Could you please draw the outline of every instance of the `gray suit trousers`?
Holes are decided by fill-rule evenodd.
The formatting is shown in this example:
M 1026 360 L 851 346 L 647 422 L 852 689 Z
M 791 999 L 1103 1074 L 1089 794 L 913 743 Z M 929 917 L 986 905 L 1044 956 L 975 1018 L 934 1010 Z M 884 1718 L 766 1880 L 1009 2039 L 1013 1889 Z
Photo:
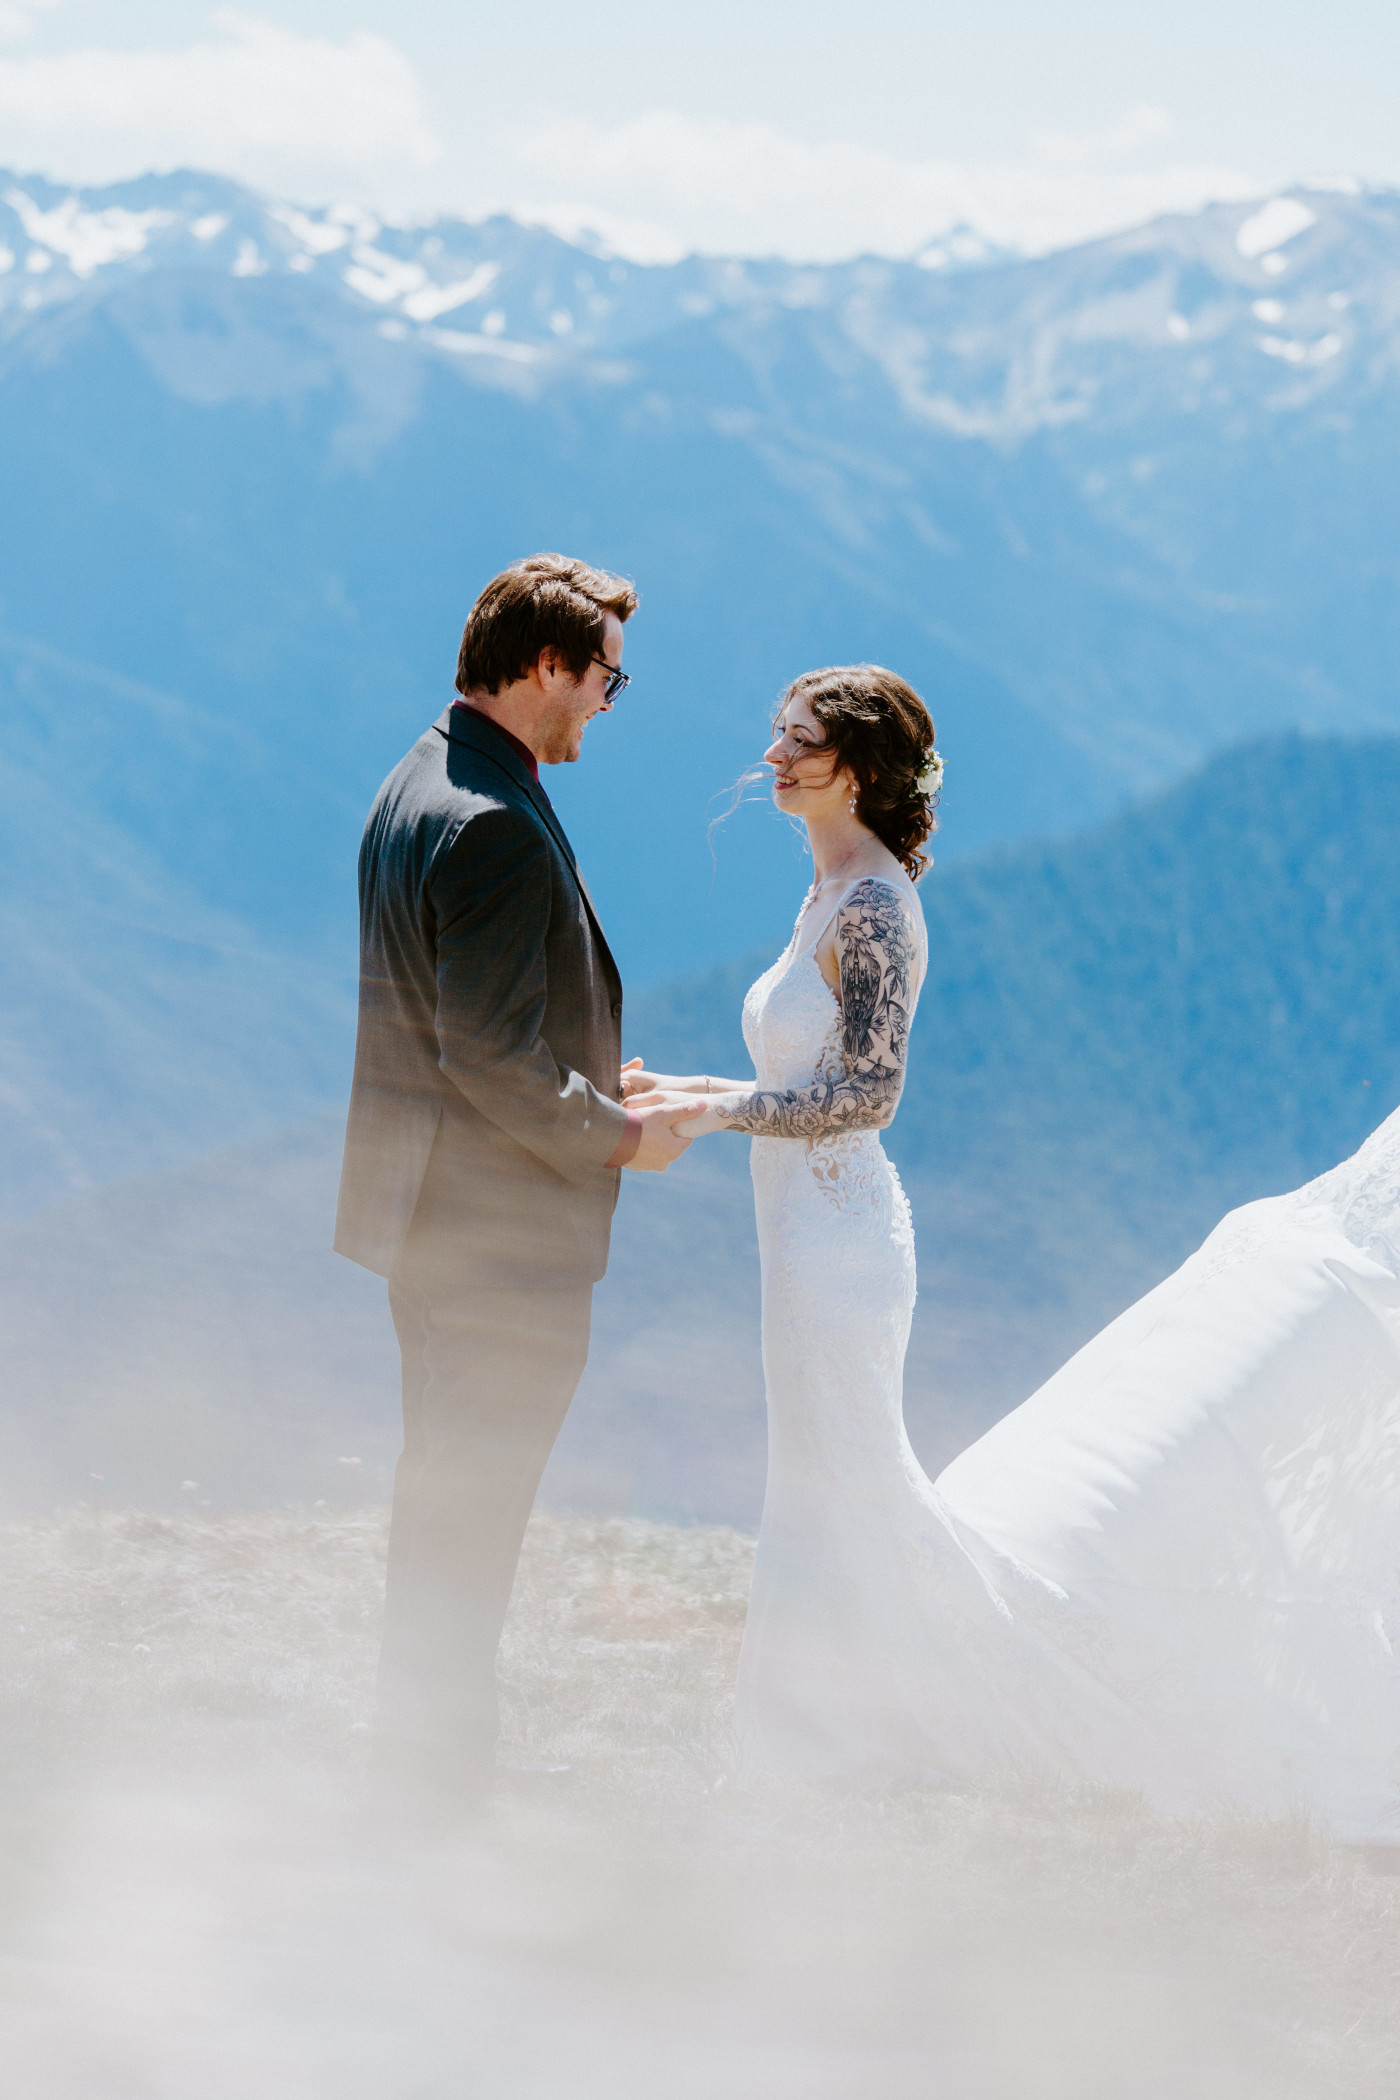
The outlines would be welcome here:
M 405 1445 L 395 1475 L 388 1568 L 385 1627 L 379 1674 L 380 1749 L 422 1753 L 468 1782 L 490 1771 L 499 1724 L 495 1658 L 523 1537 L 539 1481 L 584 1367 L 588 1346 L 592 1285 L 557 1289 L 471 1288 L 414 1261 L 411 1247 L 390 1280 L 390 1302 L 402 1354 Z

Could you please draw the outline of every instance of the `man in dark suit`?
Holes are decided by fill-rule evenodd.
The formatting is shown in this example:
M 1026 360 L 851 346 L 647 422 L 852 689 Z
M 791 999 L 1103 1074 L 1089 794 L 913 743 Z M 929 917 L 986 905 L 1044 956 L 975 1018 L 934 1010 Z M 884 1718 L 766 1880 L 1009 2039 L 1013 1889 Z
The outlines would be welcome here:
M 533 1495 L 586 1360 L 592 1286 L 604 1272 L 621 1167 L 662 1171 L 684 1148 L 673 1107 L 637 1111 L 620 1103 L 622 985 L 569 842 L 538 778 L 538 765 L 577 761 L 586 724 L 622 691 L 623 626 L 638 604 L 629 583 L 556 554 L 516 562 L 483 590 L 465 624 L 454 701 L 387 779 L 371 810 L 360 853 L 361 973 L 359 1028 L 335 1241 L 338 1251 L 386 1277 L 403 1365 L 404 1447 L 395 1478 L 379 1700 L 378 1766 L 387 1779 L 467 1795 L 488 1781 L 498 1726 L 495 1655 Z

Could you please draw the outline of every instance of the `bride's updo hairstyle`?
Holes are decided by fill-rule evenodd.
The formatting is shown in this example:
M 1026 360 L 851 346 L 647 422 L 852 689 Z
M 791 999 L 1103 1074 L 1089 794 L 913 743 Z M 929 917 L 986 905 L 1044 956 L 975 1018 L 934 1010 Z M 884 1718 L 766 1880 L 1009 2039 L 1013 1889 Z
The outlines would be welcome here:
M 823 729 L 834 772 L 848 767 L 857 788 L 855 815 L 897 858 L 913 880 L 919 879 L 931 857 L 920 850 L 937 825 L 938 780 L 925 787 L 937 733 L 926 707 L 912 687 L 891 671 L 870 663 L 809 671 L 795 680 L 784 695 L 779 709 L 795 699 L 804 700 Z

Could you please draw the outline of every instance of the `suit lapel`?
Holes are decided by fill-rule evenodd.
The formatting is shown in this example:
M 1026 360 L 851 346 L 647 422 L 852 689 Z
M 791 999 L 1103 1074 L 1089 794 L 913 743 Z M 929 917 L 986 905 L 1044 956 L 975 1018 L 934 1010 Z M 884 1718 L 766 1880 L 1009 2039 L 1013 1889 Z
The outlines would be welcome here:
M 526 788 L 564 854 L 587 908 L 595 931 L 615 974 L 617 969 L 600 922 L 596 907 L 578 865 L 572 846 L 542 785 L 533 780 L 522 765 Z
M 527 792 L 557 841 L 578 881 L 581 889 L 584 887 L 572 846 L 542 785 L 534 780 L 522 764 L 521 771 Z
M 595 906 L 577 864 L 573 848 L 542 785 L 534 779 L 520 757 L 488 726 L 479 729 L 470 719 L 463 720 L 469 711 L 451 704 L 434 726 L 447 741 L 464 744 L 493 764 L 526 793 L 560 849 L 581 894 L 595 934 L 620 989 L 621 980 Z

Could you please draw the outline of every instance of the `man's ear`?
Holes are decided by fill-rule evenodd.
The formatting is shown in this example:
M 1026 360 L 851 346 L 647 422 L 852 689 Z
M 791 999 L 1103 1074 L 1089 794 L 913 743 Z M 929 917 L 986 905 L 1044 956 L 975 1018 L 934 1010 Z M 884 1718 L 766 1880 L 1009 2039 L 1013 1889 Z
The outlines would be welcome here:
M 546 645 L 540 652 L 532 669 L 538 683 L 547 687 L 550 683 L 553 676 L 557 675 L 563 666 L 561 652 L 553 645 Z

